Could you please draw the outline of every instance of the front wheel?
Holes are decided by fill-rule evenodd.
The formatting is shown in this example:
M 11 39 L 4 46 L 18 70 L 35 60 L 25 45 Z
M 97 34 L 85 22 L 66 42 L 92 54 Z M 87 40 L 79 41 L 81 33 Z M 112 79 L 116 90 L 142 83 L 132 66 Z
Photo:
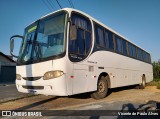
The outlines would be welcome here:
M 92 93 L 91 96 L 92 98 L 97 99 L 101 99 L 106 97 L 108 92 L 108 82 L 104 76 L 101 76 L 98 82 L 97 87 L 97 91 Z

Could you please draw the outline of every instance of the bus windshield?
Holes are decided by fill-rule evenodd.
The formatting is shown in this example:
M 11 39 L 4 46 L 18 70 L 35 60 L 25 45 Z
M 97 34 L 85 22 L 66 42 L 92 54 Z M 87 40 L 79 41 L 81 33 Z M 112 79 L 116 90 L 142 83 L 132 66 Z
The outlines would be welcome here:
M 65 42 L 64 37 L 66 21 L 66 13 L 62 12 L 57 14 L 51 15 L 42 19 L 41 19 L 27 27 L 25 30 L 24 37 L 19 54 L 18 62 L 25 63 L 29 62 L 40 61 L 50 57 L 54 57 L 64 53 L 65 49 Z

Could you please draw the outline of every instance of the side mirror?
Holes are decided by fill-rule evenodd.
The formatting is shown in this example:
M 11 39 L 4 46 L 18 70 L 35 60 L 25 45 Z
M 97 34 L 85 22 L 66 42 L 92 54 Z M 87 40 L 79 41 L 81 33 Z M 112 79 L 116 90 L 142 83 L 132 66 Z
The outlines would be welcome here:
M 70 28 L 70 40 L 76 40 L 77 38 L 77 27 L 74 25 L 73 24 Z
M 14 40 L 15 42 L 14 38 L 21 38 L 23 41 L 23 36 L 17 35 L 15 35 L 11 37 L 10 40 L 10 53 L 13 57 L 17 58 L 19 57 L 13 54 L 14 46 Z

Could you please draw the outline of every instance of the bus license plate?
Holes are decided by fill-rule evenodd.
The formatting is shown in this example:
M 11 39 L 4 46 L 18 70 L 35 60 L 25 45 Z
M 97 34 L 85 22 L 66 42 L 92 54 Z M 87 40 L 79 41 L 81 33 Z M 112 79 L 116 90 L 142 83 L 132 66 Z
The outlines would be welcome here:
M 37 92 L 38 91 L 33 90 L 29 90 L 29 93 L 33 93 L 33 94 Z

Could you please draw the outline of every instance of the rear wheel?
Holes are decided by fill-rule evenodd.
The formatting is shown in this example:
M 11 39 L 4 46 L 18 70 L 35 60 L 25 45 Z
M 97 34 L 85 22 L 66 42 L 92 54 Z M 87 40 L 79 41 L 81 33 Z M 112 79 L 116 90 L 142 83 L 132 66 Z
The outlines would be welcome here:
M 97 87 L 97 91 L 92 93 L 91 96 L 92 98 L 97 99 L 101 99 L 106 97 L 108 92 L 108 80 L 107 82 L 106 77 L 102 76 L 101 76 L 98 82 Z
M 145 76 L 142 76 L 142 82 L 140 86 L 139 87 L 140 89 L 144 89 L 146 85 L 146 81 Z

